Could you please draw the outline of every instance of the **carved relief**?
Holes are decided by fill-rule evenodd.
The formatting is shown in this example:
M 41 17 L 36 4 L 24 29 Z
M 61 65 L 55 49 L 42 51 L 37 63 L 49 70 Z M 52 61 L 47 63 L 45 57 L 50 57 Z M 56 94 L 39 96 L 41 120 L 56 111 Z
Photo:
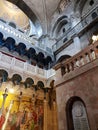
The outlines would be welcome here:
M 72 114 L 74 126 L 74 130 L 89 130 L 90 129 L 89 126 L 86 112 L 85 108 L 82 102 L 81 101 L 77 101 L 75 102 L 74 102 L 72 110 Z

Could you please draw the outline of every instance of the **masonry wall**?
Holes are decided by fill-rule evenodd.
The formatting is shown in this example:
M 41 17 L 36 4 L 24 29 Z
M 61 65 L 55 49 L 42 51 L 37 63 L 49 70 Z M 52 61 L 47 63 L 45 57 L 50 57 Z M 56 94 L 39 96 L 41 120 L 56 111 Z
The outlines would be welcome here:
M 90 128 L 92 130 L 97 130 L 98 128 L 98 68 L 97 66 L 87 71 L 86 71 L 88 67 L 93 66 L 91 67 L 95 66 L 96 63 L 97 65 L 97 60 L 95 64 L 94 62 L 85 66 L 81 70 L 81 68 L 73 72 L 72 72 L 71 76 L 73 76 L 74 77 L 70 79 L 70 75 L 65 75 L 62 77 L 59 70 L 57 71 L 56 84 L 56 91 L 57 97 L 58 111 L 59 129 L 60 130 L 67 130 L 67 126 L 66 109 L 66 105 L 69 99 L 74 96 L 77 96 L 81 98 L 85 104 L 87 112 Z M 84 72 L 79 75 L 77 75 L 78 72 L 83 70 L 86 72 Z M 69 78 L 68 79 L 68 80 L 65 79 Z

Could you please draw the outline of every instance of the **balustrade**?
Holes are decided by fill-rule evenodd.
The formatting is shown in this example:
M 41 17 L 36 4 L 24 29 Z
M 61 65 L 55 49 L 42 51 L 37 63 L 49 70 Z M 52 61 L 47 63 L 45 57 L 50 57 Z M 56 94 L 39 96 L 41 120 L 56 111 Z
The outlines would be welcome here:
M 36 41 L 32 38 L 25 34 L 25 32 L 18 31 L 20 30 L 16 28 L 16 29 L 8 25 L 8 23 L 3 23 L 1 20 L 0 22 L 0 29 L 5 32 L 5 31 L 11 34 L 13 34 L 13 36 L 18 38 L 19 40 L 19 38 L 23 40 L 24 41 L 34 44 Z
M 60 38 L 59 38 L 57 42 L 52 46 L 53 50 L 54 51 L 58 50 L 58 49 L 69 41 L 72 37 L 73 36 L 76 34 L 78 34 L 83 30 L 90 24 L 96 19 L 93 19 L 92 17 L 92 13 L 95 12 L 98 14 L 98 10 L 97 12 L 98 8 L 98 6 L 95 7 L 95 8 L 91 10 L 91 12 L 83 17 L 79 23 L 69 30 L 65 32 L 63 36 Z M 66 42 L 63 42 L 65 38 L 67 39 Z M 98 18 L 98 15 L 95 17 Z
M 54 53 L 52 51 L 51 48 L 46 49 L 48 48 L 44 45 L 43 47 L 43 44 L 40 43 L 40 45 L 37 40 L 36 41 L 33 37 L 29 37 L 29 35 L 28 35 L 23 31 L 22 31 L 18 28 L 14 28 L 8 25 L 10 24 L 6 22 L 2 22 L 4 21 L 0 19 L 0 29 L 3 34 L 5 34 L 5 36 L 10 37 L 14 37 L 14 38 L 16 42 L 16 44 L 20 42 L 23 42 L 28 48 L 32 47 L 33 44 L 35 47 L 35 48 L 39 48 L 38 49 L 46 52 L 50 54 L 49 55 Z
M 97 59 L 98 57 L 98 41 L 94 42 L 96 43 L 90 45 L 86 48 L 77 54 L 70 58 L 65 61 L 62 62 L 56 65 L 54 66 L 56 67 L 54 67 L 56 71 L 58 69 L 61 68 L 61 74 L 63 75 L 70 72 L 75 70 L 76 69 L 81 67 Z
M 30 64 L 25 61 L 20 60 L 22 59 L 19 60 L 15 58 L 2 53 L 1 51 L 0 54 L 0 68 L 2 68 L 2 67 L 7 69 L 8 71 L 9 69 L 13 70 L 18 73 L 19 72 L 24 72 L 30 75 L 34 76 L 35 75 L 39 77 L 47 79 L 55 74 L 55 71 L 53 69 L 47 70 L 42 69 L 36 66 L 34 66 Z

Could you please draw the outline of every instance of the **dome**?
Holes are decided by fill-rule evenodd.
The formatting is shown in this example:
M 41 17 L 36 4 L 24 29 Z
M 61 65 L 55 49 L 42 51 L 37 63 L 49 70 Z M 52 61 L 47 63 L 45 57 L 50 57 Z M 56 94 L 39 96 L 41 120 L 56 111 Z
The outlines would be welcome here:
M 24 30 L 29 29 L 30 26 L 29 19 L 24 13 L 22 10 L 21 10 L 15 5 L 5 0 L 0 0 L 0 18 L 4 20 L 10 22 L 8 23 L 13 23 L 20 28 Z

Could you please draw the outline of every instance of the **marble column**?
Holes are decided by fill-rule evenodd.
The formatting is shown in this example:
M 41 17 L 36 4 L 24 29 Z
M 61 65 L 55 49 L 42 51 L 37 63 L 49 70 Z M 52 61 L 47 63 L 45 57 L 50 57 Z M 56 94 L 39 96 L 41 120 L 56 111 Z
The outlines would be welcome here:
M 48 119 L 47 121 L 47 115 L 48 103 L 46 99 L 44 99 L 44 129 L 42 130 L 47 130 L 47 123 Z

